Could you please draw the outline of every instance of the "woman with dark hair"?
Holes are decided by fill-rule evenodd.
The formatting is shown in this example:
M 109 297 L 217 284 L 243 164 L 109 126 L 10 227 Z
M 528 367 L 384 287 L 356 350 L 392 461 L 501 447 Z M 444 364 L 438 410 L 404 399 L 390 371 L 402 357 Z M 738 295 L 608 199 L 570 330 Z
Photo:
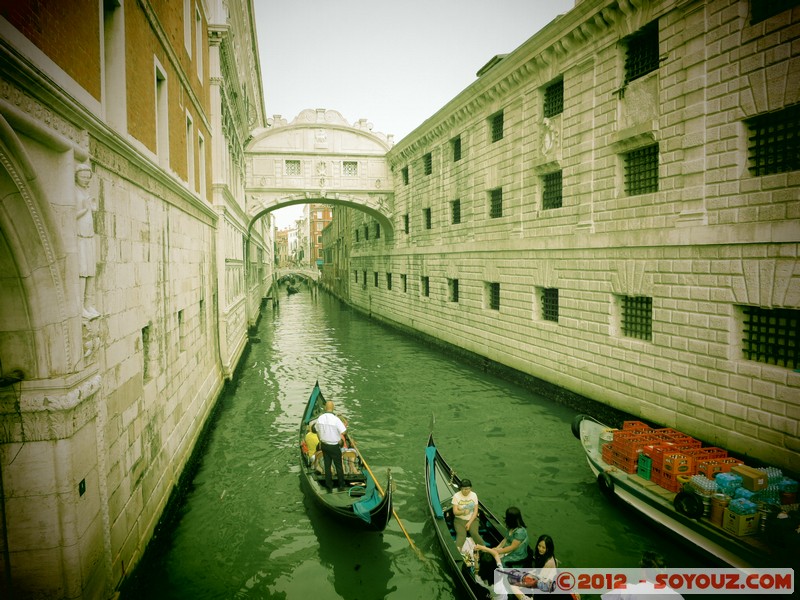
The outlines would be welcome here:
M 541 569 L 551 569 L 555 570 L 557 566 L 557 562 L 554 555 L 554 543 L 552 537 L 546 534 L 542 534 L 538 539 L 534 551 L 534 567 Z
M 476 549 L 492 554 L 498 567 L 529 567 L 528 554 L 528 533 L 519 508 L 512 506 L 505 511 L 505 522 L 508 532 L 505 538 L 496 546 L 492 548 L 484 546 L 476 546 Z

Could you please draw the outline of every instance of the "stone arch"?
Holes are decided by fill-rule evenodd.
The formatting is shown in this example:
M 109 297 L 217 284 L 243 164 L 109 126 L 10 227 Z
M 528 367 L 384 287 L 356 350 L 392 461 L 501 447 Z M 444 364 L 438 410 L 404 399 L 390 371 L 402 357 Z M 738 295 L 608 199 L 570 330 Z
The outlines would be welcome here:
M 75 272 L 76 290 L 78 278 L 73 265 L 62 246 L 62 239 L 55 224 L 59 222 L 36 176 L 37 170 L 18 135 L 4 118 L 0 116 L 0 236 L 0 350 L 3 358 L 2 371 L 21 370 L 24 379 L 42 379 L 73 372 L 81 355 L 74 350 L 80 339 L 80 323 L 77 317 L 69 320 L 68 299 L 74 299 L 75 289 L 71 294 L 67 284 L 70 273 Z

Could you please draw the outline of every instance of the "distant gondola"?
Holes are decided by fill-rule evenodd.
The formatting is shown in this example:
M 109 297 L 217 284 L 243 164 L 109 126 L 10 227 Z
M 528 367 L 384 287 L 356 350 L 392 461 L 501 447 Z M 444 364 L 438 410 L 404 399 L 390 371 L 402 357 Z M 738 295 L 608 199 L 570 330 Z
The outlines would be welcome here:
M 359 454 L 357 459 L 358 473 L 345 474 L 346 490 L 328 493 L 325 483 L 325 475 L 316 470 L 306 453 L 304 440 L 309 424 L 315 420 L 324 412 L 325 401 L 317 381 L 312 391 L 301 421 L 299 435 L 300 469 L 302 483 L 307 494 L 330 516 L 355 529 L 378 531 L 384 530 L 392 516 L 392 483 L 391 472 L 387 476 L 386 490 L 381 490 L 374 479 L 369 467 Z M 350 446 L 354 446 L 349 436 L 345 434 Z

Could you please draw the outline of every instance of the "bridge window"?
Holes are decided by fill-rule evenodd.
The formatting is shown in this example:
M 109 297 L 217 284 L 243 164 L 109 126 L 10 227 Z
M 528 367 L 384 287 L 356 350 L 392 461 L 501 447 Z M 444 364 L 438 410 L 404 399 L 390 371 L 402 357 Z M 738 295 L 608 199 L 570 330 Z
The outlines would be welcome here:
M 451 220 L 452 224 L 461 224 L 461 206 L 460 199 L 456 199 L 451 202 Z
M 358 228 L 356 228 L 355 231 L 355 241 L 358 242 L 360 241 L 360 232 Z
M 502 193 L 502 188 L 497 188 L 490 191 L 490 207 L 489 214 L 490 218 L 497 218 L 502 217 L 503 213 L 502 200 L 503 202 Z
M 354 270 L 354 282 L 357 284 L 359 281 L 358 270 Z
M 430 284 L 428 276 L 421 276 L 421 292 L 422 296 L 429 297 L 430 293 Z
M 490 117 L 489 124 L 491 139 L 492 143 L 502 140 L 504 136 L 504 119 L 503 110 Z
M 408 185 L 409 183 L 409 169 L 406 165 L 406 167 L 403 167 L 401 171 L 402 179 L 404 185 Z
M 404 233 L 408 234 L 410 230 L 409 221 L 409 217 L 408 213 L 403 215 Z
M 378 272 L 374 272 L 374 287 L 379 287 L 379 282 L 378 278 L 379 276 Z
M 432 175 L 432 153 L 428 153 L 423 156 L 424 174 L 427 175 Z
M 368 241 L 369 239 L 369 227 L 368 225 L 364 225 L 364 235 L 365 241 Z
M 301 164 L 300 160 L 285 160 L 285 175 L 290 176 L 301 176 Z
M 461 136 L 459 135 L 451 140 L 451 145 L 453 158 L 453 162 L 456 162 L 462 159 L 462 149 Z
M 366 270 L 363 270 L 362 273 L 362 286 L 365 290 L 367 286 L 367 276 L 366 278 L 367 273 Z
M 343 161 L 342 166 L 342 175 L 350 177 L 354 177 L 358 175 L 358 165 L 357 161 Z
M 541 288 L 542 318 L 545 320 L 558 322 L 559 310 L 559 292 L 558 288 Z
M 392 273 L 386 273 L 386 286 L 388 290 L 392 290 Z
M 375 239 L 379 239 L 381 236 L 381 231 L 380 224 L 378 223 L 375 224 L 375 229 L 376 233 L 375 235 Z
M 451 302 L 457 303 L 459 300 L 459 279 L 448 279 L 448 284 L 449 298 Z
M 407 275 L 405 274 L 401 274 L 401 281 L 402 291 L 407 294 Z
M 542 176 L 542 208 L 546 210 L 548 209 L 559 208 L 562 206 L 562 171 L 560 170 L 555 172 L 546 174 Z
M 499 310 L 500 306 L 500 284 L 495 282 L 487 282 L 486 287 L 486 305 L 492 310 Z
M 423 217 L 425 228 L 429 230 L 432 228 L 432 217 L 430 208 L 424 208 L 423 211 Z

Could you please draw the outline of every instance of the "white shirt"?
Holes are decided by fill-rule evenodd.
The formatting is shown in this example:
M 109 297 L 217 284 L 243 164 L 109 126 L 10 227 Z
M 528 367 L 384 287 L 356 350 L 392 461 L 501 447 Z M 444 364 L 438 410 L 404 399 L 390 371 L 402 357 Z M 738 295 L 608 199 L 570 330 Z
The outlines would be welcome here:
M 341 420 L 333 413 L 326 412 L 319 417 L 316 422 L 316 427 L 318 436 L 321 442 L 330 445 L 338 445 L 342 435 L 346 430 L 346 428 Z

